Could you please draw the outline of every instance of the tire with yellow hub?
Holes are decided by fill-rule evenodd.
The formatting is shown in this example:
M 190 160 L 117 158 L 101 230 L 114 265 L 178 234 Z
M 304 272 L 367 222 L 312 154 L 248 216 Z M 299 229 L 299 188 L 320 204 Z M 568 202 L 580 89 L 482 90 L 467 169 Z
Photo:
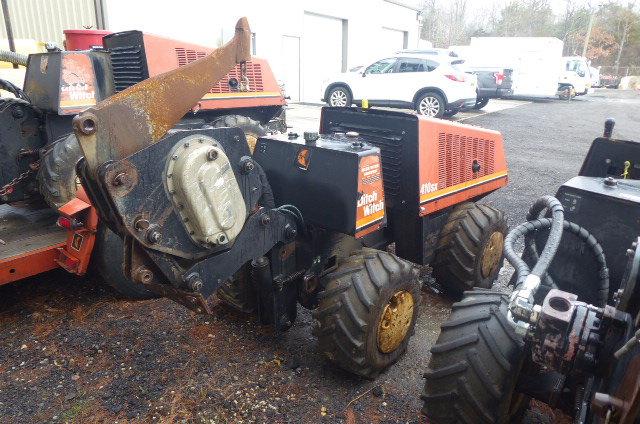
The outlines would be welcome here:
M 357 375 L 372 378 L 399 359 L 406 350 L 408 342 L 414 331 L 415 322 L 418 315 L 420 302 L 420 288 L 415 267 L 410 263 L 399 258 L 392 254 L 372 249 L 362 249 L 348 258 L 333 272 L 325 277 L 322 282 L 324 289 L 319 296 L 319 307 L 313 314 L 318 323 L 314 333 L 318 336 L 320 350 L 327 359 L 339 367 Z
M 455 207 L 449 216 L 447 222 L 441 232 L 432 264 L 434 277 L 444 290 L 455 296 L 461 296 L 464 291 L 473 289 L 474 287 L 491 288 L 504 262 L 504 238 L 507 232 L 507 225 L 503 212 L 489 206 L 472 202 L 467 202 Z

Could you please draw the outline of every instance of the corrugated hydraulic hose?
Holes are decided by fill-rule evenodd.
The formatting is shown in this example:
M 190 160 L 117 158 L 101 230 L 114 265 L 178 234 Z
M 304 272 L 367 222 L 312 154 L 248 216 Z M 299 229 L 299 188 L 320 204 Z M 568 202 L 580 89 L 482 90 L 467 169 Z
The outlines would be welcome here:
M 534 296 L 541 284 L 541 279 L 545 278 L 548 269 L 559 247 L 563 231 L 567 231 L 573 233 L 590 248 L 599 266 L 598 306 L 606 305 L 609 289 L 609 274 L 603 250 L 596 238 L 585 229 L 576 224 L 564 220 L 564 210 L 560 202 L 552 196 L 544 196 L 536 201 L 530 209 L 526 221 L 510 231 L 505 240 L 504 254 L 507 259 L 515 269 L 516 275 L 515 289 L 511 296 L 510 310 L 516 321 L 523 320 L 528 322 L 534 306 Z M 527 242 L 530 246 L 533 258 L 536 262 L 532 270 L 514 249 L 515 241 L 521 237 L 525 237 L 537 230 L 550 228 L 548 237 L 540 257 L 531 238 Z M 551 218 L 542 218 L 543 214 L 550 214 Z M 549 276 L 548 281 L 552 281 Z
M 6 50 L 0 50 L 0 61 L 7 62 L 18 65 L 27 66 L 28 56 L 23 54 L 18 53 Z
M 543 196 L 534 203 L 527 216 L 528 222 L 521 224 L 509 232 L 504 242 L 505 245 L 504 250 L 505 256 L 511 265 L 515 268 L 517 278 L 516 287 L 526 279 L 531 274 L 540 278 L 545 274 L 559 246 L 563 230 L 564 214 L 564 210 L 561 203 L 554 196 Z M 542 253 L 532 271 L 524 260 L 516 253 L 514 247 L 515 241 L 536 229 L 529 220 L 537 218 L 545 209 L 551 212 L 551 229 L 546 243 Z
M 594 257 L 599 267 L 598 272 L 599 277 L 597 306 L 603 307 L 607 303 L 609 291 L 609 273 L 603 249 L 595 237 L 584 228 L 572 222 L 564 220 L 563 225 L 563 230 L 575 235 L 584 243 L 588 246 Z M 532 224 L 533 230 L 545 229 L 550 227 L 552 222 L 551 218 L 541 218 L 533 221 L 529 221 L 528 224 Z M 531 251 L 533 260 L 538 261 L 538 256 L 534 240 L 532 240 Z M 563 291 L 564 287 L 557 287 Z M 551 281 L 550 277 L 547 278 Z

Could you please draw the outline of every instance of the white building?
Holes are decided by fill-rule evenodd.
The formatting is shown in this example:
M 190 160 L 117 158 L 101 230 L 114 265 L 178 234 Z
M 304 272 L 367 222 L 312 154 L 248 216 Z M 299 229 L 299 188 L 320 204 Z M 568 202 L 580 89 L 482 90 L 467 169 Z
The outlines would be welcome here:
M 242 16 L 247 16 L 254 35 L 254 54 L 269 60 L 277 79 L 285 83 L 286 91 L 293 101 L 319 102 L 321 81 L 334 74 L 382 57 L 400 49 L 417 47 L 419 35 L 419 0 L 181 0 L 6 0 L 15 38 L 62 44 L 64 29 L 96 28 L 118 31 L 135 29 L 201 45 L 216 46 L 232 37 L 236 20 Z M 0 38 L 6 38 L 5 26 L 0 23 Z
M 232 37 L 236 19 L 247 15 L 254 37 L 254 55 L 265 58 L 270 62 L 277 79 L 285 83 L 285 88 L 292 101 L 319 102 L 321 81 L 334 74 L 401 49 L 416 47 L 419 39 L 418 0 L 242 0 L 233 2 L 217 0 L 185 0 L 181 2 L 165 0 L 103 0 L 102 4 L 106 28 L 113 31 L 136 29 L 193 43 L 215 46 Z

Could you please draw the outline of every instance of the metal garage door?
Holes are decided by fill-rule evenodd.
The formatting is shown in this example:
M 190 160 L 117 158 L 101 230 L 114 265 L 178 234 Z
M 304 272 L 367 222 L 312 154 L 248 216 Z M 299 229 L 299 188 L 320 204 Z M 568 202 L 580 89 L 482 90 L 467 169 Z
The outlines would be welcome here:
M 378 51 L 383 55 L 387 55 L 392 54 L 400 50 L 407 48 L 408 40 L 408 32 L 400 30 L 384 27 L 382 27 L 382 33 L 381 42 Z
M 300 92 L 301 86 L 300 69 L 301 65 L 300 60 L 300 37 L 284 35 L 281 39 L 281 58 L 280 62 L 282 67 L 279 72 L 278 77 L 283 82 L 286 95 L 290 97 L 290 101 L 300 101 Z
M 64 39 L 63 29 L 104 28 L 104 25 L 101 8 L 96 9 L 96 0 L 7 0 L 14 38 L 34 39 L 37 41 L 58 43 L 61 47 Z M 0 20 L 0 38 L 6 38 L 6 33 L 4 22 Z
M 344 67 L 346 51 L 343 45 L 343 33 L 346 29 L 346 22 L 341 19 L 305 12 L 304 17 L 302 48 L 302 65 L 301 80 L 302 92 L 301 101 L 320 103 L 321 95 L 321 85 L 324 80 L 342 71 Z

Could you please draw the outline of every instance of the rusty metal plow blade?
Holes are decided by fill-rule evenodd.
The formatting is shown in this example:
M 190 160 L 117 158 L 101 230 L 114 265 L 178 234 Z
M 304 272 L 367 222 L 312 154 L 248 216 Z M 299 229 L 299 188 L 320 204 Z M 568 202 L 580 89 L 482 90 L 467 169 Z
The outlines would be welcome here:
M 250 60 L 250 38 L 251 32 L 246 18 L 241 18 L 236 25 L 234 38 L 226 44 L 205 57 L 171 71 L 150 78 L 132 86 L 123 91 L 112 96 L 74 117 L 73 125 L 85 157 L 90 172 L 95 175 L 96 169 L 102 164 L 110 160 L 117 161 L 143 149 L 163 137 L 202 97 L 216 83 L 238 64 Z

